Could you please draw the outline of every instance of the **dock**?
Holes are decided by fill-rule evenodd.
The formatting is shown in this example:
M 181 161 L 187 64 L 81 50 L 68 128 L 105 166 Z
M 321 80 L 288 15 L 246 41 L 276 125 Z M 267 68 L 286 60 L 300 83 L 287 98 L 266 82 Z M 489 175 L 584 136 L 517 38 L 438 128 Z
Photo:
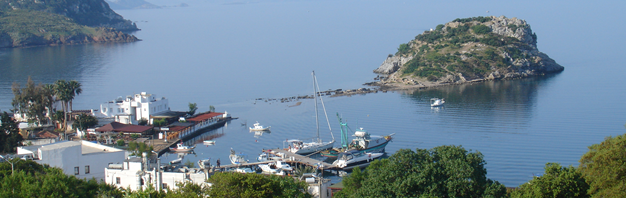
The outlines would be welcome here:
M 341 169 L 331 164 L 305 156 L 288 152 L 284 150 L 263 150 L 263 152 L 281 157 L 282 161 L 292 165 L 296 164 L 301 165 L 310 166 L 319 169 L 321 164 L 321 168 L 327 170 L 339 170 Z M 241 167 L 252 166 L 263 164 L 266 164 L 272 162 L 271 159 L 270 161 L 260 162 L 247 163 L 237 164 L 222 165 L 217 169 L 225 169 Z

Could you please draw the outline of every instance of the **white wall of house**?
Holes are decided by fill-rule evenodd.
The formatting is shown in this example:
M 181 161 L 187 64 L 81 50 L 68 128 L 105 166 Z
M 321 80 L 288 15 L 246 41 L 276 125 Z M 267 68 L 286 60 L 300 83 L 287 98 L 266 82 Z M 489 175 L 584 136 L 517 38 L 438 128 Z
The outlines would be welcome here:
M 150 184 L 154 189 L 158 189 L 158 173 L 155 168 L 150 167 L 147 171 L 142 165 L 142 160 L 139 158 L 129 158 L 121 164 L 114 164 L 106 168 L 105 169 L 105 182 L 108 184 L 112 184 L 118 187 L 129 189 L 134 191 L 145 188 Z M 207 175 L 203 172 L 193 172 L 193 170 L 187 173 L 181 172 L 161 172 L 161 185 L 166 189 L 177 189 L 176 183 L 183 183 L 187 181 L 200 185 L 209 185 L 206 183 Z M 143 182 L 143 185 L 139 185 Z
M 164 97 L 158 98 L 153 94 L 147 94 L 145 91 L 140 94 L 136 94 L 133 96 L 128 96 L 125 98 L 119 98 L 113 101 L 106 102 L 100 105 L 100 113 L 106 117 L 115 117 L 118 122 L 126 124 L 134 124 L 141 119 L 150 120 L 150 115 L 156 114 L 162 112 L 169 110 L 169 105 L 168 100 Z
M 67 141 L 44 145 L 43 145 L 34 150 L 30 150 L 23 148 L 18 148 L 18 154 L 33 154 L 36 162 L 40 164 L 47 164 L 51 166 L 60 168 L 68 175 L 74 175 L 79 178 L 95 178 L 102 181 L 105 177 L 105 168 L 110 163 L 120 162 L 124 160 L 124 151 L 116 148 L 101 145 L 86 141 Z

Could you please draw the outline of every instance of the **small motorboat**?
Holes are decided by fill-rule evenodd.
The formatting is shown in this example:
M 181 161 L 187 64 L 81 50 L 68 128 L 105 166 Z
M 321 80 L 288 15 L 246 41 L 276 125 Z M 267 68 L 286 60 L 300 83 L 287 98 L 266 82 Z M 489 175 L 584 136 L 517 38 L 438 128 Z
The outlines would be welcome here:
M 184 157 L 180 157 L 178 158 L 173 160 L 169 162 L 170 165 L 174 164 L 178 164 L 182 162 L 183 158 Z
M 253 123 L 253 127 L 249 127 L 250 131 L 265 131 L 270 130 L 271 126 L 265 127 L 261 125 L 260 124 L 258 121 L 254 124 Z
M 213 140 L 205 140 L 202 142 L 206 145 L 214 145 L 215 143 L 215 141 Z
M 263 173 L 270 174 L 279 175 L 283 176 L 286 175 L 284 171 L 276 166 L 274 163 L 269 163 L 267 164 L 263 164 L 259 165 Z
M 229 157 L 229 158 L 232 164 L 234 164 L 239 165 L 244 163 L 248 163 L 247 155 L 246 155 L 242 153 L 238 153 L 240 154 L 235 153 L 235 152 L 231 147 L 231 151 Z
M 431 97 L 430 102 L 431 107 L 434 107 L 443 106 L 445 102 L 443 98 L 442 99 L 436 98 L 432 98 Z
M 371 161 L 381 158 L 384 154 L 385 153 L 373 153 L 367 152 L 367 153 L 357 150 L 350 150 L 350 151 L 339 153 L 338 158 L 337 160 L 332 163 L 334 165 L 339 168 L 341 168 L 344 170 L 350 170 L 356 167 L 364 167 L 370 164 Z
M 276 160 L 281 159 L 281 157 L 276 155 L 273 153 L 264 152 L 260 154 L 258 158 L 257 156 L 257 161 L 259 162 L 272 161 Z
M 177 152 L 188 152 L 193 151 L 194 147 L 195 149 L 195 145 L 193 146 L 188 146 L 181 144 L 183 143 L 179 143 L 178 142 L 177 147 L 171 147 L 170 150 Z
M 234 168 L 234 172 L 246 174 L 249 173 L 255 173 L 257 172 L 252 169 L 253 168 L 246 167 L 239 167 L 235 169 Z

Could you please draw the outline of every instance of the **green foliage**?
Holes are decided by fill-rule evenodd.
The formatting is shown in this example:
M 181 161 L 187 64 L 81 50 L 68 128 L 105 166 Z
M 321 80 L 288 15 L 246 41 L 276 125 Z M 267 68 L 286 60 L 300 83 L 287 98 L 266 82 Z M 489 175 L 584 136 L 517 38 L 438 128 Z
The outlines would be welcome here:
M 436 26 L 436 31 L 442 31 L 442 30 L 444 26 L 443 24 L 440 24 Z
M 142 153 L 145 152 L 150 156 L 153 153 L 150 151 L 153 151 L 153 147 L 146 145 L 148 144 L 143 143 L 139 143 L 134 141 L 130 141 L 128 144 L 128 146 L 127 150 L 131 152 L 130 156 L 131 155 L 138 156 L 142 156 Z M 119 144 L 120 144 L 119 140 L 118 143 Z M 122 143 L 123 145 L 123 142 Z
M 458 18 L 452 21 L 455 22 L 460 22 L 464 23 L 468 22 L 475 21 L 483 23 L 489 21 L 491 21 L 491 17 L 486 17 L 481 16 L 477 17 L 465 18 L 462 19 Z
M 417 148 L 415 152 L 407 149 L 401 149 L 387 159 L 373 161 L 363 172 L 356 170 L 350 175 L 343 179 L 344 188 L 338 197 L 484 197 L 506 197 L 506 191 L 503 185 L 486 178 L 485 160 L 480 152 L 471 153 L 460 146 L 440 146 L 429 150 Z
M 397 50 L 396 55 L 399 55 L 408 53 L 410 50 L 410 48 L 408 44 L 404 43 L 402 45 L 401 43 L 399 47 L 398 48 L 398 52 Z
M 589 187 L 582 175 L 577 169 L 571 166 L 567 167 L 562 167 L 557 163 L 547 163 L 545 169 L 545 175 L 535 177 L 527 183 L 523 184 L 516 190 L 511 193 L 512 198 L 550 197 L 583 198 L 590 196 L 586 193 Z
M 0 128 L 0 153 L 15 153 L 18 146 L 21 146 L 21 142 L 23 141 L 23 137 L 19 132 L 18 123 L 9 116 L 7 112 L 2 112 L 0 119 L 1 123 Z
M 417 40 L 429 43 L 433 43 L 438 40 L 444 37 L 443 36 L 439 31 L 428 31 L 430 32 L 425 32 L 422 34 L 418 35 L 415 37 Z
M 15 113 L 20 113 L 23 117 L 27 117 L 29 123 L 38 124 L 46 124 L 48 120 L 45 115 L 48 110 L 46 109 L 51 107 L 54 102 L 53 96 L 53 92 L 42 84 L 36 85 L 29 75 L 27 82 L 26 87 L 22 88 L 19 84 L 14 82 L 11 88 L 14 95 L 12 102 L 14 109 Z M 0 24 L 0 28 L 2 27 Z
M 486 34 L 491 32 L 491 28 L 490 28 L 487 26 L 480 24 L 476 25 L 471 27 L 472 31 L 476 34 Z
M 153 126 L 156 127 L 161 127 L 167 125 L 167 121 L 165 119 L 161 118 L 162 119 L 154 119 L 153 122 Z
M 626 197 L 626 134 L 625 134 L 614 137 L 607 137 L 602 143 L 589 146 L 589 151 L 581 157 L 579 168 L 586 180 L 590 184 L 589 194 L 593 197 Z
M 147 119 L 143 118 L 142 118 L 138 121 L 138 125 L 142 125 L 143 126 L 147 125 L 148 121 Z
M 485 44 L 498 47 L 504 45 L 505 43 L 499 36 L 493 35 L 487 35 L 484 37 L 479 39 L 480 42 Z
M 189 107 L 189 111 L 186 113 L 189 115 L 194 115 L 198 108 L 196 103 L 189 103 L 188 106 Z
M 46 166 L 42 166 L 31 160 L 24 160 L 14 159 L 15 173 L 11 176 L 11 165 L 7 162 L 0 163 L 0 192 L 0 197 L 121 197 L 122 194 L 120 190 L 113 186 L 98 182 L 93 178 L 89 180 L 83 179 L 79 179 L 74 176 L 69 176 L 63 173 L 62 169 Z
M 514 24 L 510 24 L 506 26 L 514 32 L 516 32 L 516 31 L 518 28 L 518 26 Z
M 215 112 L 215 107 L 212 105 L 210 105 L 209 108 L 209 112 Z
M 93 116 L 88 114 L 80 114 L 77 119 L 76 119 L 72 125 L 73 128 L 82 130 L 83 131 L 87 130 L 89 128 L 96 126 L 98 123 L 97 119 Z
M 121 146 L 125 146 L 125 141 L 120 139 L 121 140 L 119 140 L 116 142 L 118 146 L 123 147 Z
M 283 177 L 272 175 L 245 174 L 226 172 L 218 173 L 209 178 L 209 182 L 213 184 L 209 192 L 209 197 L 246 197 L 250 198 L 267 197 L 311 197 L 311 195 L 305 192 L 308 187 L 308 185 L 304 182 L 296 180 L 290 177 Z

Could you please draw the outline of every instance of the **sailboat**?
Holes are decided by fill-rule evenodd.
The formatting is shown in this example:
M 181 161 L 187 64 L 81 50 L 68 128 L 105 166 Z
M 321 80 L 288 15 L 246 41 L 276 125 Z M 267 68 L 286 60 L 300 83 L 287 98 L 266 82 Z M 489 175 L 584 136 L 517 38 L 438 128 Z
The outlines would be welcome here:
M 320 96 L 319 99 L 320 99 L 332 138 L 332 140 L 328 142 L 323 142 L 319 135 L 319 127 L 318 104 L 318 99 L 319 87 L 316 78 L 314 70 L 312 73 L 313 81 L 314 94 L 315 104 L 316 122 L 317 130 L 317 137 L 312 139 L 314 140 L 309 142 L 305 142 L 301 140 L 297 139 L 286 140 L 288 147 L 285 149 L 289 152 L 297 154 L 303 155 L 325 150 L 332 149 L 334 145 L 335 141 L 330 125 L 324 104 L 323 100 Z

